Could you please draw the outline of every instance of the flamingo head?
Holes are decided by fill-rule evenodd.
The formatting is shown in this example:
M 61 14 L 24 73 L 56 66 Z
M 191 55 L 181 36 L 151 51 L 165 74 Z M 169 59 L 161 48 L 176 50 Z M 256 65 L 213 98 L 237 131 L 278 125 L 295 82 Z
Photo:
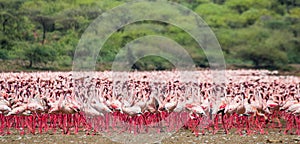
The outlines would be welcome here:
M 122 111 L 121 107 L 118 105 L 114 103 L 113 102 L 110 106 L 113 110 L 120 111 Z
M 236 109 L 232 106 L 229 105 L 225 107 L 224 112 L 225 113 L 234 113 L 232 112 Z
M 79 112 L 80 111 L 80 107 L 75 105 L 74 104 L 71 108 L 76 112 Z
M 191 104 L 187 104 L 186 103 L 185 108 L 188 110 L 193 109 L 191 108 L 195 105 Z
M 40 105 L 36 107 L 36 111 L 41 112 L 42 112 L 46 109 L 42 106 Z
M 227 105 L 225 104 L 221 105 L 219 108 L 220 110 L 225 109 Z
M 270 114 L 271 114 L 270 109 L 270 107 L 266 107 L 263 109 L 265 113 Z

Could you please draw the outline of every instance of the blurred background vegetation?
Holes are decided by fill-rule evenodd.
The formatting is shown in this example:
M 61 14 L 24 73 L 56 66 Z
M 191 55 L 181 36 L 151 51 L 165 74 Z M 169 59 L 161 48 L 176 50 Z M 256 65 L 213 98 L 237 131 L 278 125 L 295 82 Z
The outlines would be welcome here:
M 72 59 L 78 42 L 82 34 L 92 21 L 104 12 L 130 0 L 21 0 L 0 0 L 0 71 L 53 70 L 64 71 L 68 71 L 72 69 Z M 300 61 L 300 0 L 171 0 L 187 7 L 199 14 L 209 25 L 217 36 L 223 50 L 226 61 L 227 68 L 261 68 L 285 70 L 285 71 L 299 69 Z M 124 47 L 127 43 L 137 38 L 148 35 L 159 35 L 168 37 L 174 40 L 187 50 L 195 62 L 197 67 L 202 68 L 209 67 L 206 57 L 201 49 L 193 38 L 179 28 L 165 23 L 153 21 L 145 21 L 131 24 L 119 30 L 108 39 L 100 53 L 97 63 L 96 70 L 109 70 L 116 54 L 118 53 L 120 48 Z M 140 70 L 157 70 L 172 69 L 173 65 L 169 62 L 161 57 L 150 56 L 141 59 L 135 63 L 133 68 Z

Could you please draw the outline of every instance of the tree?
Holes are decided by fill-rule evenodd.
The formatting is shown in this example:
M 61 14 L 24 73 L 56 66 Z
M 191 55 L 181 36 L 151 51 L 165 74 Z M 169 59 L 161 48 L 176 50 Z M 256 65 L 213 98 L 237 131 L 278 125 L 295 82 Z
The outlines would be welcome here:
M 245 49 L 241 51 L 240 52 L 239 54 L 241 58 L 245 60 L 249 60 L 253 62 L 255 68 L 267 68 L 276 69 L 284 67 L 288 62 L 288 59 L 286 53 L 282 52 L 284 51 L 275 50 L 271 48 L 265 47 L 254 47 L 256 48 Z
M 33 19 L 34 20 L 40 24 L 41 24 L 43 33 L 42 38 L 42 42 L 44 45 L 46 38 L 46 32 L 49 31 L 53 31 L 55 27 L 54 19 L 50 17 L 46 16 L 37 16 L 33 17 Z
M 30 62 L 28 67 L 31 68 L 34 66 L 32 65 L 43 63 L 43 64 L 47 64 L 49 62 L 53 62 L 56 58 L 56 51 L 44 45 L 37 44 L 31 47 L 26 50 L 24 56 L 25 54 L 26 59 Z
M 272 1 L 266 0 L 227 0 L 225 3 L 225 5 L 241 14 L 246 11 L 250 9 L 250 8 L 263 9 L 267 9 L 271 7 L 272 3 Z

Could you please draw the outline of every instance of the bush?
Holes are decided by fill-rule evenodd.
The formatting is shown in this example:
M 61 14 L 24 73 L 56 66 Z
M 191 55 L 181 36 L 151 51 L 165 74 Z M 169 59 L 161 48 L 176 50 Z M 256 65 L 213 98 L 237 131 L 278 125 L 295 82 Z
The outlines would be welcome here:
M 239 54 L 241 59 L 248 60 L 252 61 L 255 68 L 265 68 L 274 69 L 283 68 L 288 62 L 288 58 L 285 52 L 271 48 L 265 47 L 255 47 L 257 48 L 243 49 Z
M 53 62 L 56 58 L 56 51 L 49 47 L 42 45 L 34 45 L 34 46 L 27 49 L 24 54 L 26 59 L 30 61 L 29 67 L 33 67 L 34 64 L 38 64 L 42 63 L 47 64 L 49 62 Z
M 5 60 L 7 60 L 9 58 L 8 53 L 6 50 L 0 49 L 0 59 Z

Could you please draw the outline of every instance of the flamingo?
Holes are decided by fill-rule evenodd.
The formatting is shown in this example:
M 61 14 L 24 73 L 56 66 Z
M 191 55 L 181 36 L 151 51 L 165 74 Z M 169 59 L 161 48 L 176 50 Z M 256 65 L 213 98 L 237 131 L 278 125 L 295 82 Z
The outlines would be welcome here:
M 158 99 L 157 99 L 153 96 L 151 96 L 149 101 L 148 101 L 146 105 L 147 105 L 146 108 L 147 106 L 147 111 L 151 112 L 149 113 L 154 113 L 158 112 L 158 110 L 161 104 L 160 103 Z
M 287 100 L 279 109 L 282 111 L 286 110 L 292 105 L 299 103 L 297 100 Z
M 300 107 L 299 107 L 293 111 L 292 114 L 298 116 L 300 115 Z
M 136 105 L 129 107 L 122 106 L 122 107 L 120 111 L 122 113 L 124 113 L 130 116 L 140 115 L 143 114 L 142 111 L 141 107 L 140 107 Z
M 96 100 L 92 100 L 92 103 L 90 105 L 91 107 L 99 112 L 101 116 L 104 116 L 105 113 L 112 113 L 112 111 L 104 102 L 100 102 Z
M 22 105 L 18 107 L 14 108 L 9 112 L 7 112 L 9 113 L 5 116 L 16 115 L 22 114 L 26 109 L 27 111 L 27 105 L 25 104 L 23 105 Z
M 190 111 L 190 117 L 191 119 L 195 119 L 197 117 L 195 117 L 191 114 L 195 114 L 199 117 L 200 116 L 207 116 L 205 112 L 202 107 L 202 106 L 195 104 L 186 104 L 185 108 L 189 111 Z
M 5 114 L 11 111 L 11 108 L 6 105 L 0 105 L 0 114 Z
M 176 98 L 174 97 L 172 98 L 166 98 L 166 101 L 165 102 L 160 109 L 161 110 L 165 110 L 170 113 L 171 112 L 175 109 L 178 103 L 177 96 Z

